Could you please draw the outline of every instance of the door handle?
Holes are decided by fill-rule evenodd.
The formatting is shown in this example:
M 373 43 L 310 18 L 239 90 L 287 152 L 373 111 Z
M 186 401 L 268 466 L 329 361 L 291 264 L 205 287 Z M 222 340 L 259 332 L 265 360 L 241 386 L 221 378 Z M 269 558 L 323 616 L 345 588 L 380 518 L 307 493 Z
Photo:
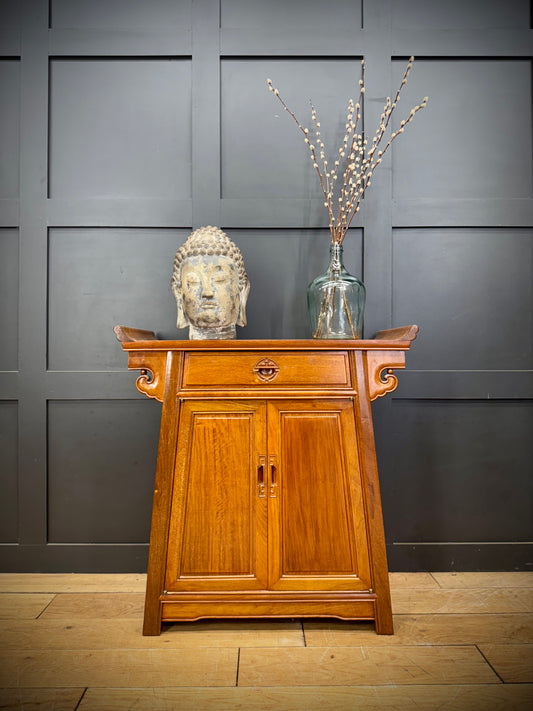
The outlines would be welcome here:
M 266 460 L 266 456 L 261 455 L 258 456 L 257 473 L 257 487 L 258 497 L 262 498 L 266 497 L 265 482 L 265 474 Z
M 269 457 L 270 481 L 269 496 L 276 499 L 278 491 L 278 478 L 277 455 L 270 455 Z

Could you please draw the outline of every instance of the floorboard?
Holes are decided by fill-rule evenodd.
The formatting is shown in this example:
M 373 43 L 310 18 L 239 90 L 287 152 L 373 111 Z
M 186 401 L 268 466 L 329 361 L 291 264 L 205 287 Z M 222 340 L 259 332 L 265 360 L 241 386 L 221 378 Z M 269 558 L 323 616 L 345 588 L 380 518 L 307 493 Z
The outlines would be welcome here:
M 42 615 L 42 620 L 59 619 L 98 619 L 133 618 L 142 620 L 144 608 L 144 593 L 94 593 L 57 594 Z
M 397 647 L 336 647 L 265 649 L 242 649 L 240 656 L 238 686 L 270 686 L 359 685 L 460 684 L 479 684 L 502 683 L 475 646 Z
M 144 687 L 152 685 L 161 686 L 231 686 L 235 684 L 238 655 L 238 648 L 196 648 L 193 655 L 189 650 L 174 649 L 170 655 L 166 650 L 123 650 L 109 649 L 96 652 L 72 650 L 64 651 L 28 651 L 12 650 L 0 653 L 0 687 L 41 687 L 45 688 L 70 687 Z
M 479 649 L 484 655 L 494 669 L 505 682 L 510 683 L 533 683 L 533 644 L 522 645 L 514 644 L 502 645 L 504 644 L 490 644 L 488 645 L 480 645 Z
M 402 711 L 409 708 L 418 711 L 506 711 L 530 711 L 533 706 L 533 685 L 507 686 L 490 685 L 402 686 L 389 687 L 383 686 L 312 687 L 245 688 L 241 687 L 210 689 L 163 689 L 159 688 L 141 689 L 89 689 L 80 704 L 79 711 L 129 711 L 133 709 L 149 709 L 153 711 L 260 711 Z
M 229 621 L 217 620 L 194 623 L 181 623 L 169 625 L 159 637 L 142 637 L 142 619 L 75 619 L 71 620 L 18 620 L 0 621 L 0 637 L 3 649 L 48 650 L 161 649 L 173 649 L 199 647 L 237 648 L 251 646 L 266 647 L 305 646 L 301 621 Z
M 144 593 L 146 586 L 146 574 L 71 574 L 20 574 L 0 574 L 0 592 L 11 592 L 20 593 L 24 592 L 57 593 L 90 592 L 137 592 Z
M 510 587 L 514 588 L 519 587 L 526 587 L 533 588 L 533 571 L 519 571 L 515 572 L 442 572 L 432 573 L 432 576 L 441 588 L 485 588 L 492 587 L 503 588 Z
M 30 689 L 12 688 L 10 689 L 0 689 L 0 709 L 22 709 L 25 711 L 73 711 L 77 708 L 86 689 L 78 688 L 55 689 L 51 688 L 45 689 Z
M 34 594 L 16 594 L 2 593 L 0 596 L 0 619 L 34 619 L 41 615 L 46 608 L 54 600 L 54 595 Z
M 533 614 L 493 614 L 479 615 L 459 614 L 433 615 L 394 615 L 395 634 L 391 636 L 376 635 L 372 624 L 325 620 L 304 621 L 303 626 L 307 646 L 337 646 L 365 645 L 382 646 L 405 645 L 461 645 L 503 643 L 527 644 L 533 640 Z
M 426 589 L 431 588 L 438 589 L 440 586 L 432 574 L 424 572 L 414 573 L 406 573 L 396 572 L 389 574 L 390 586 L 392 590 L 407 588 L 408 589 Z
M 472 614 L 515 613 L 533 613 L 533 588 L 482 588 L 480 589 L 432 589 L 426 590 L 414 589 L 398 589 L 392 590 L 391 594 L 393 613 L 400 614 L 433 614 L 468 613 Z

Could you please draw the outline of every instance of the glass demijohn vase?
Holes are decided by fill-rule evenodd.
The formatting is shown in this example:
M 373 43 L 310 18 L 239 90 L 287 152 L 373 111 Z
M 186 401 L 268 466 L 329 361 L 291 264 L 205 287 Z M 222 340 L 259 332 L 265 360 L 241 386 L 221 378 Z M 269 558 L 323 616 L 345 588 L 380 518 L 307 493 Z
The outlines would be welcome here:
M 307 290 L 308 309 L 313 337 L 323 339 L 359 339 L 362 335 L 366 290 L 364 284 L 358 279 L 347 272 L 343 264 L 343 247 L 337 243 L 333 243 L 330 248 L 330 263 L 327 271 L 312 281 Z

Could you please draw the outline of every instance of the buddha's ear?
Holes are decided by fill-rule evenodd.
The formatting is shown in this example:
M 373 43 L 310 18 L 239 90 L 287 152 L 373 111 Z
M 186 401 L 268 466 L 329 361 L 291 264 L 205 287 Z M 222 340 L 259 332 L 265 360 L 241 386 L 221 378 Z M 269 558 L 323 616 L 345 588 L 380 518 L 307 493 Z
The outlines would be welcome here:
M 176 300 L 177 306 L 177 323 L 176 325 L 178 329 L 182 329 L 189 325 L 189 323 L 185 315 L 183 307 L 183 302 L 181 292 L 177 284 L 172 284 L 172 291 Z
M 249 295 L 250 285 L 248 278 L 246 278 L 246 282 L 240 290 L 239 297 L 239 312 L 238 317 L 236 323 L 239 326 L 246 326 L 247 322 L 246 317 L 246 306 L 248 295 Z

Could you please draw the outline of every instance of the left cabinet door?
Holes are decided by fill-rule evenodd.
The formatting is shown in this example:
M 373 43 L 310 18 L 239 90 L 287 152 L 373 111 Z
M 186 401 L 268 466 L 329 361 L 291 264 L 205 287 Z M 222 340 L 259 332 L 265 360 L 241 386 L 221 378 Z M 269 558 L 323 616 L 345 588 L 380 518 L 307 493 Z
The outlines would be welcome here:
M 264 589 L 267 583 L 267 499 L 264 493 L 266 473 L 266 404 L 260 401 L 184 400 L 181 405 L 172 497 L 165 589 L 169 591 L 235 590 Z

